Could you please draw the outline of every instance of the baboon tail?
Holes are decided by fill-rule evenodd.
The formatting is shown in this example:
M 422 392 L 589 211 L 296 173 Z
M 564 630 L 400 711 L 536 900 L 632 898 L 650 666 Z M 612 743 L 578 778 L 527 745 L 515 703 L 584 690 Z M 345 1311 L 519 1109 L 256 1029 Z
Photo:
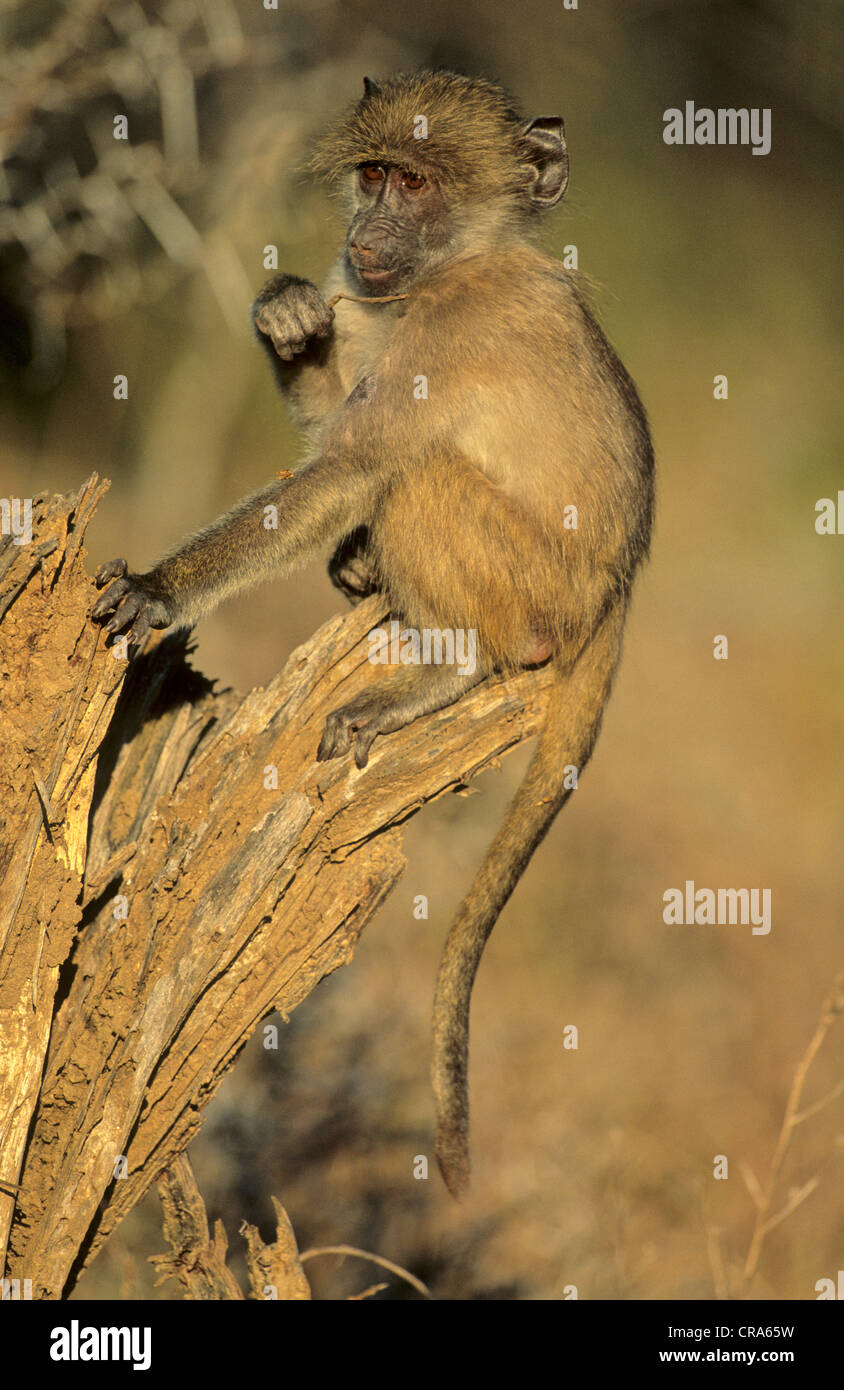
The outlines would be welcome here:
M 436 1156 L 447 1188 L 458 1200 L 468 1188 L 470 1172 L 469 1146 L 468 1049 L 471 992 L 484 947 L 496 921 L 532 855 L 571 792 L 565 785 L 567 764 L 583 770 L 595 744 L 620 653 L 626 605 L 622 600 L 609 612 L 572 667 L 560 671 L 552 689 L 547 718 L 533 760 L 447 937 L 440 964 L 434 1002 L 432 1079 L 436 1109 Z

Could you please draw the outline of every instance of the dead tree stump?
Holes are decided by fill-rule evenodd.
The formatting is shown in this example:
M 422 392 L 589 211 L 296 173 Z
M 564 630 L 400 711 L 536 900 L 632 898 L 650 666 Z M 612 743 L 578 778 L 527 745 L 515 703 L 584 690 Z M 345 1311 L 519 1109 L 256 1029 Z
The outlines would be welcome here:
M 168 1202 L 178 1215 L 177 1159 L 200 1126 L 202 1111 L 259 1021 L 275 1008 L 287 1015 L 325 975 L 350 960 L 360 931 L 402 874 L 401 824 L 428 801 L 454 790 L 539 728 L 549 685 L 543 673 L 487 682 L 456 705 L 374 744 L 368 767 L 359 772 L 350 757 L 319 765 L 314 757 L 325 716 L 372 680 L 366 634 L 388 616 L 377 596 L 325 624 L 264 690 L 220 691 L 189 666 L 185 634 L 167 635 L 129 663 L 110 649 L 88 616 L 96 593 L 83 565 L 83 533 L 106 486 L 93 477 L 73 496 L 33 499 L 31 540 L 0 536 L 0 1051 L 0 1266 L 7 1277 L 32 1280 L 33 1297 L 63 1298 L 117 1224 L 155 1181 L 172 1168 Z M 216 1249 L 213 1287 L 227 1287 Z

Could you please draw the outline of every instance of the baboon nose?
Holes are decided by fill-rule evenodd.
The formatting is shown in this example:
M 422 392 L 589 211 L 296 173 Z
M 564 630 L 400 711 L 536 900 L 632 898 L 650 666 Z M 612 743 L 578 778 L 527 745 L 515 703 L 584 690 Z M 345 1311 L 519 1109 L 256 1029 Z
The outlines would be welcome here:
M 362 259 L 370 259 L 374 256 L 375 252 L 373 245 L 364 241 L 353 240 L 351 243 L 351 249 Z

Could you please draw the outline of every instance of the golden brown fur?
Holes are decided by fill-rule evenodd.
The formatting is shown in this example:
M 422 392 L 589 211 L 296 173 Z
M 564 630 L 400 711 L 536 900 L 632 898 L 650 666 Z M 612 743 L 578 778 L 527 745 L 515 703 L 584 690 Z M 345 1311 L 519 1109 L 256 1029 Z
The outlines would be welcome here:
M 440 666 L 405 670 L 329 717 L 318 756 L 352 753 L 363 767 L 374 739 L 451 702 L 493 670 L 514 670 L 551 656 L 558 675 L 546 725 L 526 780 L 458 916 L 446 945 L 435 999 L 433 1076 L 438 1118 L 437 1153 L 448 1187 L 458 1196 L 468 1184 L 468 1019 L 472 985 L 483 946 L 503 905 L 566 797 L 564 768 L 585 765 L 594 744 L 616 666 L 632 580 L 648 548 L 653 504 L 653 459 L 646 421 L 633 384 L 599 329 L 573 276 L 531 243 L 532 215 L 561 198 L 569 169 L 561 120 L 550 117 L 527 123 L 495 84 L 446 73 L 420 73 L 374 85 L 321 145 L 316 164 L 347 188 L 352 213 L 344 251 L 322 294 L 310 283 L 285 274 L 268 283 L 254 304 L 255 325 L 280 386 L 309 440 L 309 457 L 293 478 L 266 487 L 141 576 L 128 574 L 122 560 L 104 567 L 98 582 L 114 581 L 94 610 L 110 629 L 140 638 L 148 626 L 190 622 L 237 588 L 292 568 L 318 545 L 333 543 L 332 578 L 353 599 L 378 587 L 405 625 L 476 630 L 480 667 L 470 678 Z M 360 293 L 407 295 L 388 304 L 343 303 L 334 314 L 325 302 L 335 292 Z M 428 119 L 428 140 L 413 140 L 414 117 Z M 264 528 L 266 505 L 278 507 L 278 529 Z

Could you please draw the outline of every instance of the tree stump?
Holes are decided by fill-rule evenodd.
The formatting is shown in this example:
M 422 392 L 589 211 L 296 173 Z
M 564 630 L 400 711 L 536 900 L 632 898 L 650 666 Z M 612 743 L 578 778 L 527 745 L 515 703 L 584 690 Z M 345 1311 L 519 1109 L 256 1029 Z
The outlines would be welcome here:
M 0 807 L 0 1266 L 7 1277 L 32 1280 L 33 1297 L 64 1298 L 112 1230 L 154 1182 L 173 1169 L 167 1190 L 171 1227 L 187 1182 L 176 1162 L 199 1127 L 203 1110 L 260 1020 L 275 1009 L 286 1017 L 323 977 L 350 960 L 360 931 L 402 874 L 401 825 L 427 802 L 456 789 L 540 727 L 549 681 L 542 672 L 486 682 L 455 705 L 375 743 L 363 771 L 348 757 L 321 764 L 314 760 L 325 717 L 374 679 L 366 635 L 389 616 L 377 595 L 324 625 L 268 686 L 245 695 L 219 689 L 189 666 L 188 634 L 167 634 L 127 662 L 88 617 L 96 592 L 83 564 L 83 534 L 107 485 L 94 476 L 74 495 L 32 500 L 32 539 L 0 536 Z M 217 1247 L 209 1287 L 226 1288 Z

